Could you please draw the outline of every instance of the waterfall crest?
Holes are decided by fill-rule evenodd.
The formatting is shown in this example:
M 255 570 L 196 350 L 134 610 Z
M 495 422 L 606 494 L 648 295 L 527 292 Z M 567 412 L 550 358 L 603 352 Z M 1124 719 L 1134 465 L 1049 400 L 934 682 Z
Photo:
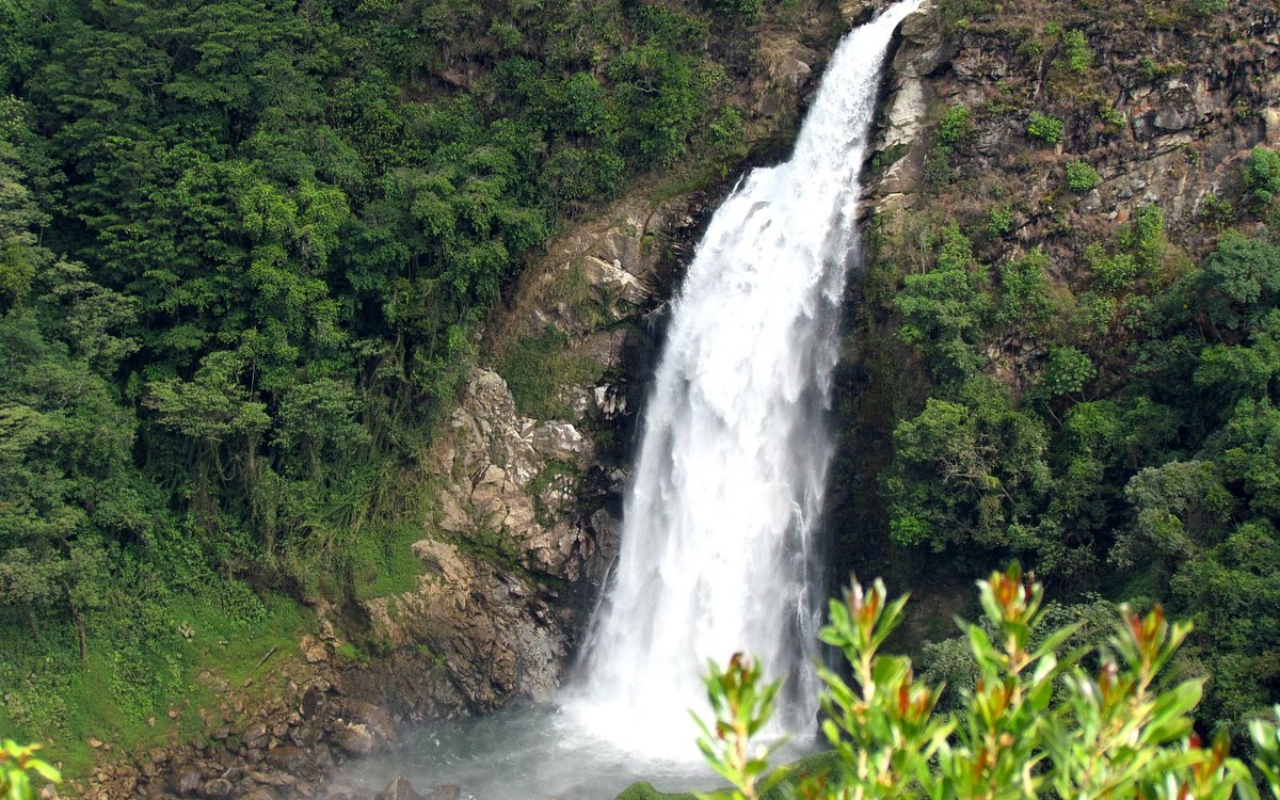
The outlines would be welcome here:
M 695 757 L 688 710 L 709 713 L 700 677 L 709 658 L 721 663 L 738 650 L 762 659 L 770 676 L 787 678 L 778 713 L 779 725 L 792 731 L 811 728 L 816 710 L 816 636 L 822 604 L 812 529 L 819 519 L 832 447 L 824 421 L 830 402 L 832 372 L 838 357 L 838 313 L 847 267 L 857 258 L 856 209 L 858 182 L 885 57 L 895 28 L 921 1 L 905 0 L 847 36 L 834 55 L 788 163 L 751 172 L 714 214 L 678 296 L 647 412 L 641 447 L 625 506 L 620 557 L 584 652 L 582 685 L 568 695 L 564 708 L 594 733 L 624 749 L 653 757 Z

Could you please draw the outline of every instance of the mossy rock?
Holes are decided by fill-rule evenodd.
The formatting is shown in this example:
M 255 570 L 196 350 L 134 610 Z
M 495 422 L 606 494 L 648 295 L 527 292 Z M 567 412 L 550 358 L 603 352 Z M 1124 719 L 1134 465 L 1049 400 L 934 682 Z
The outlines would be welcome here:
M 614 800 L 695 800 L 694 795 L 690 794 L 669 794 L 658 791 L 648 782 L 642 781 L 631 785 L 618 795 Z
M 786 800 L 786 788 L 796 786 L 801 779 L 826 774 L 838 768 L 840 758 L 833 750 L 807 756 L 792 763 L 779 768 L 785 776 L 782 781 L 768 792 L 761 796 L 761 800 Z M 686 793 L 674 794 L 664 793 L 657 790 L 648 782 L 638 782 L 626 788 L 614 800 L 695 800 L 694 795 Z M 720 791 L 712 795 L 718 796 Z

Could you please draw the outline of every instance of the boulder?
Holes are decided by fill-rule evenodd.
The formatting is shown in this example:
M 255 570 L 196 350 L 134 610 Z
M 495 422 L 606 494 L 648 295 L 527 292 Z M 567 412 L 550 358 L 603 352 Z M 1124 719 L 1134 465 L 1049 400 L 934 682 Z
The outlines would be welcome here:
M 310 634 L 305 634 L 298 643 L 303 656 L 307 663 L 314 664 L 319 664 L 329 661 L 329 654 L 326 645 Z
M 375 796 L 375 800 L 427 800 L 422 795 L 418 793 L 404 776 L 398 775 L 380 792 Z
M 307 778 L 312 777 L 317 771 L 309 751 L 293 746 L 282 746 L 268 752 L 265 760 L 272 767 L 296 777 Z
M 169 783 L 174 793 L 181 796 L 195 793 L 203 783 L 204 777 L 200 769 L 192 764 L 177 766 L 171 773 Z
M 374 746 L 374 739 L 365 724 L 347 724 L 335 734 L 335 741 L 345 751 L 353 755 L 366 756 L 373 752 Z
M 200 788 L 200 794 L 207 798 L 219 798 L 231 796 L 233 790 L 233 786 L 231 782 L 224 778 L 217 778 L 204 783 Z
M 242 734 L 241 738 L 245 746 L 251 749 L 263 749 L 269 744 L 269 734 L 266 724 L 262 722 L 256 722 L 249 725 Z

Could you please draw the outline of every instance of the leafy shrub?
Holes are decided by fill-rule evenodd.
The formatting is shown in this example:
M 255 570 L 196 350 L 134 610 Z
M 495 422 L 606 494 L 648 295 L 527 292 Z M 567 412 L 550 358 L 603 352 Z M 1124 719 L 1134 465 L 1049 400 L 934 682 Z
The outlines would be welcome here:
M 763 6 L 763 0 L 703 0 L 703 4 L 711 10 L 720 13 L 742 14 L 753 18 L 758 16 Z
M 1064 132 L 1064 125 L 1062 121 L 1034 110 L 1030 115 L 1026 131 L 1030 136 L 1050 144 L 1059 142 Z
M 839 760 L 838 768 L 823 777 L 800 781 L 796 796 L 810 800 L 833 798 L 1022 798 L 1042 796 L 1132 798 L 1258 798 L 1258 788 L 1248 766 L 1230 755 L 1225 736 L 1205 747 L 1192 730 L 1192 715 L 1202 696 L 1204 677 L 1172 682 L 1162 674 L 1191 628 L 1189 624 L 1168 623 L 1159 607 L 1142 617 L 1125 607 L 1106 648 L 1067 648 L 1079 623 L 1040 634 L 1046 615 L 1041 584 L 1026 581 L 1016 565 L 979 583 L 984 624 L 963 624 L 978 677 L 953 716 L 935 713 L 942 689 L 917 680 L 910 658 L 880 654 L 881 646 L 902 620 L 906 597 L 891 601 L 879 579 L 867 591 L 855 581 L 842 602 L 831 601 L 829 623 L 820 639 L 842 651 L 849 664 L 852 682 L 823 667 L 823 732 Z M 760 687 L 759 668 L 738 654 L 723 673 L 713 668 L 706 685 L 721 718 L 705 728 L 701 746 L 714 767 L 732 781 L 734 800 L 755 800 L 761 796 L 757 782 L 768 766 L 747 740 L 763 726 L 776 685 Z M 1273 793 L 1280 793 L 1280 741 L 1275 723 L 1258 721 L 1251 725 L 1257 768 Z
M 1085 193 L 1091 191 L 1098 186 L 1101 181 L 1100 175 L 1087 163 L 1083 161 L 1075 161 L 1067 164 L 1066 171 L 1067 185 L 1070 190 L 1077 193 Z
M 1079 30 L 1071 30 L 1066 33 L 1063 40 L 1066 52 L 1068 67 L 1073 73 L 1083 73 L 1093 61 L 1093 51 L 1088 47 L 1086 38 L 1083 32 Z
M 939 125 L 938 140 L 944 144 L 953 145 L 958 143 L 973 133 L 973 127 L 970 108 L 963 104 L 957 104 L 944 112 Z
M 1228 6 L 1228 0 L 1192 0 L 1192 9 L 1195 14 L 1202 17 L 1208 17 L 1222 12 L 1226 10 Z
M 1051 398 L 1080 392 L 1086 383 L 1096 375 L 1096 369 L 1087 355 L 1071 347 L 1057 347 L 1050 350 L 1048 362 L 1042 382 L 1043 391 Z
M 1256 148 L 1251 152 L 1244 169 L 1244 184 L 1246 193 L 1251 200 L 1260 205 L 1269 205 L 1280 192 L 1280 153 L 1261 146 Z
M 940 191 L 953 181 L 956 173 L 951 161 L 954 149 L 950 146 L 938 141 L 930 150 L 925 159 L 923 178 L 926 185 L 930 190 Z
M 991 209 L 987 230 L 992 237 L 999 238 L 1005 236 L 1011 231 L 1013 224 L 1013 213 L 1012 208 L 1008 203 Z

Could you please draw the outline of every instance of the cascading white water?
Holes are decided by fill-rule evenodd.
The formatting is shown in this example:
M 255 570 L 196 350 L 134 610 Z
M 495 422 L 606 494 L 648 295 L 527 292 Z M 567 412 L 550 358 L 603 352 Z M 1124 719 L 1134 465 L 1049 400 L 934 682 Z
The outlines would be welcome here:
M 621 553 L 607 597 L 595 619 L 582 664 L 584 682 L 564 705 L 569 713 L 603 739 L 630 751 L 657 757 L 697 756 L 690 746 L 688 709 L 707 715 L 700 676 L 708 658 L 722 663 L 735 651 L 761 658 L 770 674 L 789 678 L 779 718 L 791 731 L 811 727 L 817 705 L 813 671 L 820 606 L 813 569 L 812 527 L 819 517 L 831 448 L 824 421 L 837 354 L 837 317 L 846 268 L 857 255 L 855 215 L 858 183 L 886 51 L 897 26 L 921 1 L 905 0 L 847 36 L 835 53 L 788 163 L 752 172 L 714 214 L 674 307 L 624 516 Z

